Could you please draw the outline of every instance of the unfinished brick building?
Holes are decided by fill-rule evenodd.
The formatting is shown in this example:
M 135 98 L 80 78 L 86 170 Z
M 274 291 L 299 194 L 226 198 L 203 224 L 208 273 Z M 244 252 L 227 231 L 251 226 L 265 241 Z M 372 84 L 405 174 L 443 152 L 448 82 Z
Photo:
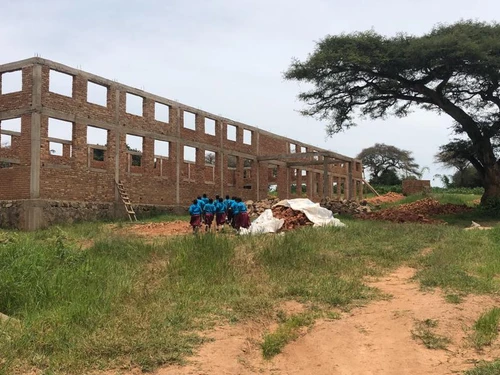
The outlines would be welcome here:
M 184 210 L 194 196 L 201 193 L 240 196 L 246 199 L 258 200 L 266 197 L 270 186 L 276 187 L 279 198 L 291 198 L 305 195 L 314 201 L 332 195 L 353 199 L 362 195 L 362 169 L 360 161 L 274 134 L 225 118 L 45 59 L 33 58 L 0 66 L 0 227 L 14 227 L 31 230 L 60 222 L 120 217 L 126 214 L 114 182 L 121 180 L 140 216 L 149 212 Z M 58 86 L 54 82 L 66 82 L 66 87 Z

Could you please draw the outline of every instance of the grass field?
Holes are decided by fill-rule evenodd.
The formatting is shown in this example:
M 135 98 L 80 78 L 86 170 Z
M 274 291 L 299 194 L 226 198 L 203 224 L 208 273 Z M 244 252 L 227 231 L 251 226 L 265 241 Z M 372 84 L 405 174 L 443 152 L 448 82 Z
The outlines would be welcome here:
M 149 370 L 165 364 L 179 363 L 204 341 L 200 332 L 216 324 L 238 322 L 254 318 L 273 318 L 280 303 L 291 299 L 314 305 L 314 313 L 284 318 L 276 335 L 267 335 L 262 344 L 264 356 L 272 356 L 294 337 L 294 328 L 309 325 L 314 317 L 335 308 L 348 309 L 381 297 L 380 293 L 364 284 L 363 277 L 383 274 L 403 264 L 408 264 L 418 269 L 416 277 L 424 288 L 442 287 L 454 303 L 460 303 L 460 297 L 469 294 L 497 294 L 500 290 L 500 226 L 488 231 L 464 231 L 461 221 L 448 225 L 397 224 L 343 219 L 348 228 L 306 228 L 278 236 L 239 237 L 230 235 L 209 235 L 154 239 L 144 239 L 116 232 L 113 226 L 101 223 L 87 223 L 56 227 L 32 233 L 0 231 L 0 312 L 19 320 L 20 324 L 0 322 L 0 374 L 11 374 L 35 367 L 47 374 L 83 373 L 92 369 L 104 369 L 127 365 Z M 484 320 L 499 322 L 497 312 Z M 423 248 L 433 248 L 432 252 L 422 255 Z M 486 334 L 491 334 L 491 325 L 486 327 Z

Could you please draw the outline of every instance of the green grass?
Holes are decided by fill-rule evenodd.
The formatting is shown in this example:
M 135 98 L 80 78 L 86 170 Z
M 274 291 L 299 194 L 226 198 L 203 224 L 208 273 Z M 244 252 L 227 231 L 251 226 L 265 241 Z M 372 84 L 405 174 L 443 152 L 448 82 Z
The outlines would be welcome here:
M 448 303 L 455 304 L 459 304 L 463 301 L 463 297 L 461 295 L 457 294 L 447 294 L 445 295 L 445 299 Z
M 434 247 L 434 251 L 423 257 L 418 258 L 413 265 L 419 269 L 416 275 L 423 287 L 440 287 L 452 293 L 473 293 L 480 294 L 495 293 L 500 290 L 499 279 L 495 276 L 500 273 L 500 259 L 498 255 L 500 251 L 500 227 L 487 231 L 467 231 L 453 227 L 448 227 L 448 234 L 441 239 Z
M 500 360 L 495 360 L 497 361 L 489 362 L 480 362 L 479 365 L 472 369 L 465 372 L 464 375 L 496 375 L 500 374 Z
M 402 200 L 395 202 L 381 204 L 381 208 L 387 208 L 397 206 L 403 204 L 412 203 L 419 200 L 427 198 L 431 198 L 436 200 L 443 204 L 448 204 L 465 205 L 473 207 L 475 205 L 474 201 L 481 198 L 481 195 L 473 194 L 460 194 L 438 193 L 431 193 L 429 194 L 417 194 L 404 197 Z
M 363 221 L 344 219 L 348 228 L 306 228 L 278 236 L 244 236 L 206 235 L 156 239 L 140 239 L 104 223 L 78 224 L 29 233 L 0 230 L 0 311 L 21 321 L 20 326 L 0 324 L 0 374 L 16 374 L 32 368 L 55 374 L 87 373 L 94 369 L 106 369 L 127 366 L 150 370 L 166 364 L 181 363 L 203 342 L 203 330 L 218 324 L 273 317 L 281 301 L 294 300 L 324 307 L 323 315 L 333 307 L 348 309 L 381 296 L 363 282 L 363 277 L 381 275 L 404 264 L 410 264 L 419 268 L 416 278 L 426 287 L 444 287 L 448 294 L 497 293 L 499 288 L 496 276 L 500 271 L 500 228 L 486 232 L 467 232 L 454 227 Z M 282 321 L 281 333 L 264 339 L 267 354 L 280 349 L 295 335 L 305 316 Z M 435 250 L 424 257 L 419 253 L 427 246 Z
M 481 315 L 475 323 L 473 327 L 474 332 L 471 336 L 471 340 L 473 344 L 476 349 L 480 349 L 487 345 L 489 345 L 495 340 L 498 335 L 498 327 L 500 319 L 500 308 L 495 307 Z
M 299 329 L 305 326 L 309 326 L 313 324 L 315 317 L 312 313 L 303 313 L 301 314 L 297 314 L 285 319 L 274 332 L 266 334 L 261 345 L 263 356 L 264 358 L 269 359 L 280 353 L 285 346 L 290 342 L 296 339 L 299 335 Z
M 435 334 L 432 329 L 437 327 L 438 323 L 437 320 L 427 319 L 422 321 L 417 322 L 416 326 L 412 333 L 413 338 L 419 340 L 429 349 L 446 349 L 447 345 L 450 343 L 450 339 L 446 337 Z

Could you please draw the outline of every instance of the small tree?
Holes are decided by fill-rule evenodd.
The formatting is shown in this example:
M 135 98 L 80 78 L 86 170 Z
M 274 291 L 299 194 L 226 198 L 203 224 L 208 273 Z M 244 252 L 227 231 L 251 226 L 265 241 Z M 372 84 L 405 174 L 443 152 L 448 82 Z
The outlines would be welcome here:
M 213 152 L 207 152 L 209 153 L 205 153 L 205 164 L 211 165 L 215 165 L 216 159 L 216 154 Z
M 393 185 L 401 183 L 401 179 L 398 173 L 403 177 L 414 176 L 420 176 L 419 166 L 411 155 L 412 151 L 403 150 L 394 146 L 377 143 L 373 146 L 362 150 L 358 155 L 357 158 L 362 160 L 364 166 L 369 169 L 371 174 L 370 181 L 375 184 Z M 390 181 L 393 183 L 386 183 Z

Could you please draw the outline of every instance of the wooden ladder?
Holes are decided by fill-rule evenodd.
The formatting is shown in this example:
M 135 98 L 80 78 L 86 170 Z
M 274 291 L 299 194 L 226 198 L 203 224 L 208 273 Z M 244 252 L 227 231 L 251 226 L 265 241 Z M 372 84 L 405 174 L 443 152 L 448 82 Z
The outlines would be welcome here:
M 129 217 L 130 221 L 137 221 L 136 213 L 135 212 L 130 201 L 130 199 L 121 181 L 119 180 L 116 184 L 117 187 L 120 194 L 121 199 L 125 206 L 126 211 Z

